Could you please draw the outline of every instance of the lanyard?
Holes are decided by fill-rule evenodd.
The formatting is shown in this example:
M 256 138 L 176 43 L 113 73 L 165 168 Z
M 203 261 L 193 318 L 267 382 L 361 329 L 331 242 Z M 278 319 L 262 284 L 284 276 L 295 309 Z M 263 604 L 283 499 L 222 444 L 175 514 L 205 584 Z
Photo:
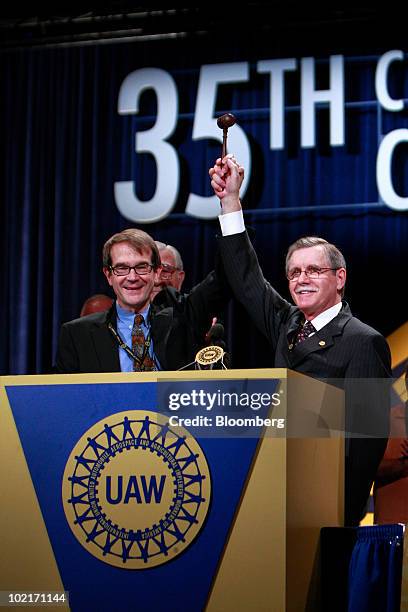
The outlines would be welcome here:
M 139 358 L 134 354 L 132 350 L 123 340 L 117 331 L 114 327 L 111 321 L 108 322 L 108 327 L 111 333 L 117 342 L 120 348 L 123 349 L 132 360 L 138 363 L 141 371 L 144 369 L 143 364 L 148 353 L 151 343 L 151 335 L 150 328 L 147 338 L 145 338 L 144 343 L 143 353 L 141 358 Z

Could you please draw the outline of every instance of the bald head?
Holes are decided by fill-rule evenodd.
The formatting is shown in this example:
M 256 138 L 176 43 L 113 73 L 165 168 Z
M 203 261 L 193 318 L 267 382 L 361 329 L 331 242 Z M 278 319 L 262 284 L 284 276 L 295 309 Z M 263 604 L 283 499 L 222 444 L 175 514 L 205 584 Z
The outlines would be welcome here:
M 81 317 L 98 312 L 101 312 L 109 309 L 113 303 L 113 299 L 103 294 L 95 294 L 87 299 L 84 303 L 81 310 L 80 315 Z

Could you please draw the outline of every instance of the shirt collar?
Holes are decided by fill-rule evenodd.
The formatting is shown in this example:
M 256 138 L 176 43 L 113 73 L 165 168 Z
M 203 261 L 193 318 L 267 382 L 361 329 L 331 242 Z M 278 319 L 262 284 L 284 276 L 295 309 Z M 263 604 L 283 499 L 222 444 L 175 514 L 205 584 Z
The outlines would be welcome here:
M 150 308 L 150 304 L 142 311 L 138 313 L 127 310 L 121 307 L 116 300 L 116 309 L 118 320 L 124 323 L 133 322 L 136 314 L 141 314 L 146 322 L 148 321 L 148 316 Z
M 314 328 L 318 331 L 326 325 L 333 319 L 338 315 L 342 307 L 342 302 L 340 302 L 324 311 L 315 317 L 311 322 Z

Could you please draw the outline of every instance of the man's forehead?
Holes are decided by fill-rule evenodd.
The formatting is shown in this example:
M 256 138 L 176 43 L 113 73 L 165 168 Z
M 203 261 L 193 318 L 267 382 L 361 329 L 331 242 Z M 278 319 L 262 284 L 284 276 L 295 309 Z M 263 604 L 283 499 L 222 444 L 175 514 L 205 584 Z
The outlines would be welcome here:
M 128 242 L 115 243 L 117 244 L 112 245 L 110 252 L 112 262 L 119 260 L 123 260 L 126 258 L 130 258 L 143 261 L 148 261 L 150 262 L 152 254 L 151 250 L 149 248 L 141 249 L 137 249 L 135 246 Z
M 176 263 L 174 254 L 168 249 L 167 248 L 160 251 L 160 256 L 162 263 L 163 263 L 176 267 Z
M 305 263 L 308 265 L 314 265 L 312 264 L 320 265 L 323 263 L 328 263 L 327 253 L 323 245 L 315 245 L 311 247 L 303 247 L 295 250 L 292 254 L 289 260 L 289 266 L 291 267 L 299 265 Z

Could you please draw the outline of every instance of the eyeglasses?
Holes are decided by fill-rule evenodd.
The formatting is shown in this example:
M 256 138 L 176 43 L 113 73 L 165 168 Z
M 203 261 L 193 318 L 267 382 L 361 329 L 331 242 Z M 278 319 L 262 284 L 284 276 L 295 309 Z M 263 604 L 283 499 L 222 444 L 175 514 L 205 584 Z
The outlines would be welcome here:
M 160 276 L 164 279 L 170 279 L 174 272 L 175 272 L 179 269 L 177 268 L 167 264 L 162 264 L 162 268 L 160 274 Z
M 149 274 L 153 270 L 153 265 L 148 263 L 141 263 L 134 266 L 129 266 L 121 264 L 114 266 L 109 267 L 110 271 L 114 274 L 118 276 L 125 276 L 130 274 L 131 270 L 134 270 L 136 274 L 141 276 Z
M 319 278 L 322 273 L 330 270 L 333 271 L 338 270 L 338 268 L 334 268 L 326 267 L 323 268 L 316 266 L 309 265 L 305 269 L 295 268 L 291 270 L 287 273 L 287 277 L 289 281 L 297 280 L 300 276 L 302 272 L 309 278 L 314 279 Z

